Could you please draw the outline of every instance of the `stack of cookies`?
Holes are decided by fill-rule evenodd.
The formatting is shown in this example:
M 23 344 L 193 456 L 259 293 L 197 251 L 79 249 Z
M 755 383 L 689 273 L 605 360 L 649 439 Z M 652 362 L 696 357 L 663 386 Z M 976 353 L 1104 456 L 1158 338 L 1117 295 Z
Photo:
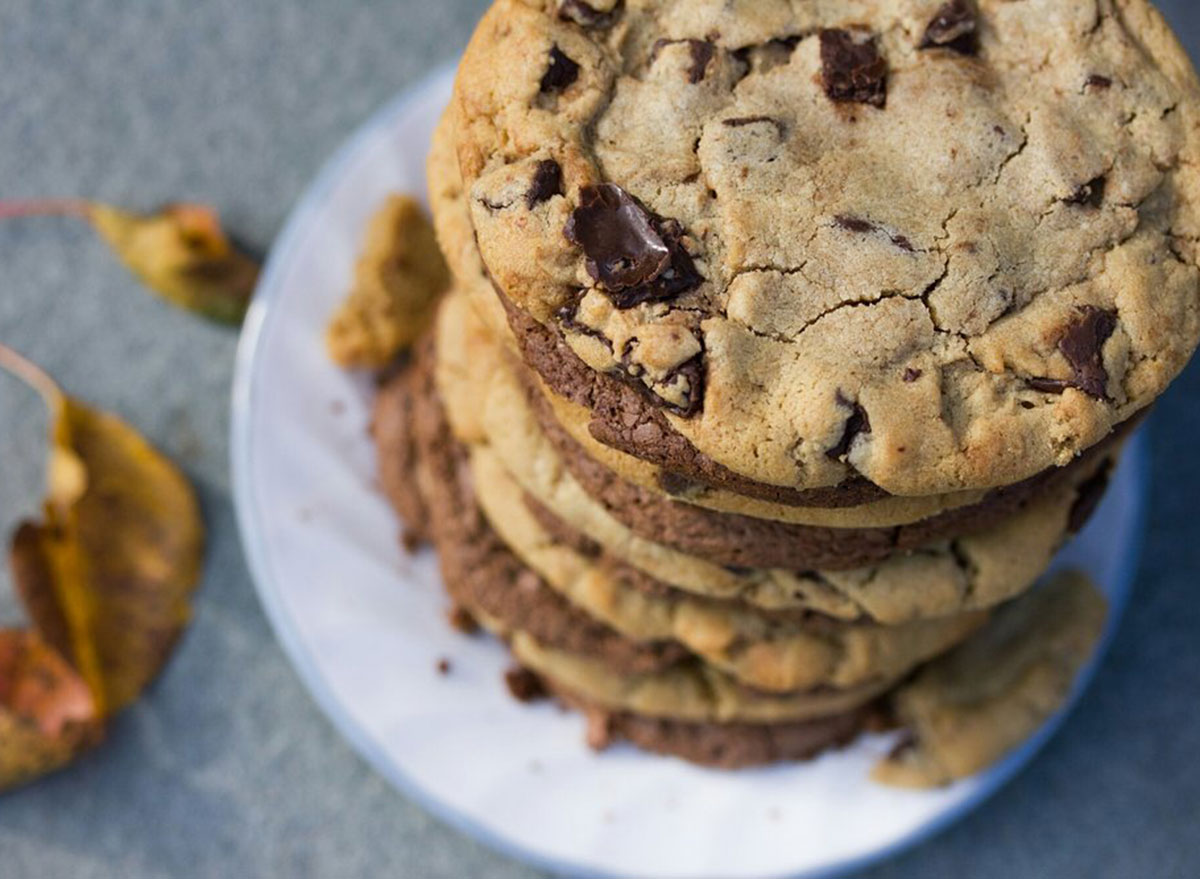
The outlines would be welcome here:
M 1055 553 L 1096 510 L 1123 439 L 1190 357 L 1200 335 L 1199 83 L 1183 51 L 1145 0 L 498 0 L 477 27 L 430 155 L 429 178 L 438 238 L 456 281 L 409 364 L 382 384 L 375 423 L 383 480 L 407 525 L 434 540 L 459 622 L 470 619 L 506 640 L 519 666 L 508 682 L 519 696 L 547 693 L 584 712 L 592 745 L 621 740 L 700 763 L 731 767 L 805 758 L 882 725 L 906 730 L 878 777 L 901 784 L 940 784 L 980 768 L 1018 744 L 1058 707 L 1103 630 L 1104 601 L 1079 575 L 1035 587 Z

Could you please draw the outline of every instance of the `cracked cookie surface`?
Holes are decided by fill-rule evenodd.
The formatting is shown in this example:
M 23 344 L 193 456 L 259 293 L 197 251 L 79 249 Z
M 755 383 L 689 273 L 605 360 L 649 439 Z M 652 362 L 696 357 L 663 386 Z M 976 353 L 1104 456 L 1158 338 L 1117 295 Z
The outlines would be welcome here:
M 453 108 L 459 164 L 484 265 L 513 307 L 554 334 L 592 372 L 639 391 L 625 408 L 603 413 L 612 443 L 653 461 L 668 430 L 717 467 L 753 483 L 800 492 L 862 482 L 894 495 L 926 495 L 1008 484 L 1069 461 L 1152 401 L 1183 366 L 1200 336 L 1197 258 L 1198 85 L 1190 63 L 1159 15 L 1144 0 L 992 0 L 630 1 L 581 17 L 579 3 L 498 0 L 479 27 L 459 74 Z

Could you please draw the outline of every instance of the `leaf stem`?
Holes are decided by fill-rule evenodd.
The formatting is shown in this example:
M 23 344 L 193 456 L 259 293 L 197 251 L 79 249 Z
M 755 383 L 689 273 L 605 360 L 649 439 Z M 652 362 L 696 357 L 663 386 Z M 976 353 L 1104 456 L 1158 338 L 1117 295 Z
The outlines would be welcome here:
M 47 373 L 28 359 L 0 342 L 0 368 L 9 373 L 37 392 L 43 399 L 48 408 L 52 410 L 63 394 L 61 389 Z
M 32 200 L 0 200 L 0 219 L 18 218 L 36 216 L 70 216 L 87 219 L 92 208 L 92 203 L 83 199 L 36 199 Z

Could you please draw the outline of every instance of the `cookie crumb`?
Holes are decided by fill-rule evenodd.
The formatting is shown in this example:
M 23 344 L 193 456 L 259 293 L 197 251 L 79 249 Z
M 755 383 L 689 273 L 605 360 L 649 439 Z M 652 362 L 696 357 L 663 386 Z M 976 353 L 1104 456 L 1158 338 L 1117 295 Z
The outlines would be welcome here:
M 451 661 L 447 658 L 443 657 L 438 659 L 436 666 L 436 670 L 439 675 L 446 676 L 452 671 L 452 666 Z
M 537 701 L 547 698 L 548 694 L 539 677 L 532 671 L 523 667 L 518 666 L 510 669 L 505 673 L 505 682 L 511 695 L 519 702 L 526 703 Z
M 477 622 L 470 612 L 460 606 L 454 606 L 448 613 L 448 620 L 452 628 L 464 635 L 472 635 L 478 632 L 479 626 Z

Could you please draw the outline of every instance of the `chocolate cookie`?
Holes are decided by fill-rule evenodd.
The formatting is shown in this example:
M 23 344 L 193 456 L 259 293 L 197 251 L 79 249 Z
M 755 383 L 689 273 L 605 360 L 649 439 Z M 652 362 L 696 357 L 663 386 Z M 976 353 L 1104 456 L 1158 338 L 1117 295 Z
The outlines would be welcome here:
M 715 601 L 671 589 L 660 582 L 647 591 L 643 577 L 598 546 L 575 550 L 586 537 L 565 534 L 566 528 L 544 529 L 537 508 L 531 508 L 518 484 L 485 464 L 473 481 L 477 500 L 490 524 L 510 550 L 548 585 L 592 617 L 637 642 L 676 641 L 711 665 L 746 685 L 762 691 L 786 693 L 821 686 L 844 688 L 906 675 L 913 668 L 964 640 L 986 620 L 986 613 L 974 612 L 886 627 L 865 621 L 844 622 L 815 614 L 772 614 L 742 603 Z
M 380 435 L 376 438 L 385 454 L 391 444 L 408 445 L 414 442 L 419 449 L 415 481 L 430 511 L 430 530 L 438 550 L 447 592 L 479 621 L 508 640 L 521 665 L 600 706 L 649 716 L 693 722 L 791 722 L 837 715 L 856 710 L 885 690 L 897 678 L 881 676 L 850 688 L 816 686 L 785 693 L 768 693 L 749 688 L 693 657 L 675 642 L 639 642 L 626 639 L 569 604 L 515 557 L 478 512 L 470 471 L 464 465 L 463 449 L 452 438 L 428 375 L 429 345 L 417 358 L 415 379 L 396 378 L 393 393 L 380 395 L 381 405 L 394 405 L 399 394 L 412 393 L 410 433 Z M 381 413 L 375 423 L 395 426 L 399 421 Z
M 455 293 L 446 300 L 434 326 L 439 335 L 438 382 L 457 436 L 482 446 L 473 453 L 473 471 L 477 480 L 511 478 L 570 527 L 589 536 L 616 557 L 677 588 L 708 597 L 743 600 L 768 609 L 805 608 L 843 619 L 867 618 L 890 624 L 990 607 L 1026 590 L 1044 569 L 1068 532 L 1082 486 L 1094 474 L 1082 472 L 1078 482 L 980 533 L 938 543 L 914 552 L 894 554 L 883 562 L 849 571 L 817 571 L 774 568 L 735 568 L 719 565 L 636 535 L 610 515 L 569 473 L 530 411 L 525 392 L 463 298 Z
M 614 7 L 602 28 L 559 14 L 559 4 L 498 0 L 482 21 L 463 60 L 453 102 L 457 156 L 483 263 L 509 303 L 526 359 L 554 388 L 591 407 L 598 438 L 687 477 L 757 497 L 807 503 L 860 503 L 883 492 L 909 497 L 1007 485 L 1068 462 L 1153 401 L 1185 364 L 1200 338 L 1198 83 L 1186 55 L 1146 0 L 1112 4 L 1052 3 L 1055 39 L 1047 45 L 1044 9 L 1023 4 L 940 4 L 931 2 L 719 4 L 695 0 Z
M 373 431 L 381 451 L 381 478 L 385 491 L 409 526 L 427 530 L 436 544 L 447 590 L 458 605 L 494 618 L 520 621 L 525 629 L 547 644 L 594 657 L 627 674 L 667 669 L 690 656 L 678 643 L 639 643 L 623 637 L 574 608 L 516 559 L 483 519 L 474 500 L 465 456 L 453 441 L 439 407 L 432 384 L 431 340 L 427 338 L 414 365 L 392 377 L 377 396 Z
M 559 689 L 552 681 L 549 688 L 564 703 L 583 712 L 587 718 L 588 743 L 600 751 L 620 740 L 625 740 L 644 750 L 660 754 L 679 757 L 692 763 L 727 770 L 807 760 L 827 750 L 848 744 L 865 728 L 877 726 L 881 712 L 872 705 L 839 715 L 800 722 L 769 724 L 731 723 L 727 724 L 691 723 L 606 710 Z
M 690 485 L 664 479 L 660 493 L 624 481 L 590 456 L 557 422 L 548 402 L 530 382 L 522 382 L 540 426 L 572 475 L 612 516 L 636 534 L 720 564 L 747 567 L 787 567 L 799 569 L 849 570 L 885 560 L 894 553 L 916 549 L 942 540 L 982 531 L 1048 494 L 1054 493 L 1108 454 L 1129 431 L 1124 425 L 1107 440 L 1095 445 L 1072 463 L 1016 484 L 992 491 L 978 504 L 958 508 L 909 524 L 885 528 L 829 528 L 785 523 L 720 512 L 673 500 L 662 493 L 686 495 Z

